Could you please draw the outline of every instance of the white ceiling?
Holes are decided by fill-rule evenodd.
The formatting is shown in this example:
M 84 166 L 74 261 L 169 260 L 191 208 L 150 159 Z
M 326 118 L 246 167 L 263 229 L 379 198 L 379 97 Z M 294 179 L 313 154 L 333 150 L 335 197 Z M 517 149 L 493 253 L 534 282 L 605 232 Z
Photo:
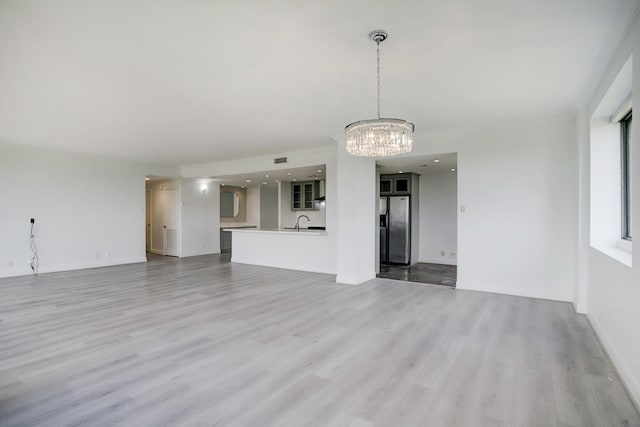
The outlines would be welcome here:
M 223 185 L 227 185 L 247 187 L 254 187 L 270 183 L 276 183 L 279 181 L 302 181 L 323 180 L 326 178 L 326 174 L 325 165 L 314 166 L 277 170 L 257 172 L 233 175 L 211 177 L 210 182 L 214 182 Z
M 366 36 L 372 29 L 383 28 L 391 35 L 382 46 L 382 115 L 403 118 L 416 123 L 416 144 L 421 144 L 420 131 L 473 126 L 529 117 L 550 117 L 572 112 L 593 72 L 608 32 L 613 28 L 618 9 L 638 0 L 500 0 L 292 1 L 112 0 L 92 1 L 0 0 L 0 142 L 35 145 L 173 164 L 223 160 L 303 149 L 332 143 L 347 123 L 375 116 L 375 46 Z
M 457 153 L 442 153 L 443 154 L 409 156 L 401 157 L 393 157 L 378 161 L 379 169 L 380 173 L 385 174 L 407 173 L 412 172 L 421 175 L 430 175 L 442 173 L 455 173 L 457 169 Z

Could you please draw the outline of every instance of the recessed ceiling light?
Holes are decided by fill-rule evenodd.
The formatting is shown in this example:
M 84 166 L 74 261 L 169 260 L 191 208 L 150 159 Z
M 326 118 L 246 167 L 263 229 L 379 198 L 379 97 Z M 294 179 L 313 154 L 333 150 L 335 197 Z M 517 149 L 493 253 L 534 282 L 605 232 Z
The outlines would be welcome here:
M 398 171 L 398 173 L 403 173 L 403 171 Z
M 240 187 L 244 189 L 246 187 L 243 185 Z
M 439 163 L 441 161 L 438 159 L 434 159 L 435 164 L 436 163 Z
M 289 175 L 292 175 L 292 173 L 290 172 L 286 173 Z
M 456 169 L 455 168 L 451 168 L 451 171 L 455 171 Z
M 267 184 L 269 183 L 265 181 L 261 184 L 267 185 L 265 184 Z
M 315 180 L 319 180 L 319 177 L 315 176 L 315 178 L 314 176 Z
M 248 179 L 244 182 L 251 183 L 252 181 Z
M 266 173 L 265 177 L 268 178 L 271 176 L 267 174 Z
M 293 178 L 293 181 L 297 181 L 297 179 L 295 178 Z
M 323 171 L 320 169 L 318 169 L 317 172 L 320 173 Z
M 223 183 L 219 185 L 224 186 L 227 185 Z

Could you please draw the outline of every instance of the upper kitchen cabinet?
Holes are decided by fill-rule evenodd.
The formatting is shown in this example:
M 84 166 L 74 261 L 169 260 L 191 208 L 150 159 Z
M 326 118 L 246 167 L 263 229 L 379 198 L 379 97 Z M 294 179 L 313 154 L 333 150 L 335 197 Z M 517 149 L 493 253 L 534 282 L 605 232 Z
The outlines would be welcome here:
M 381 175 L 380 180 L 380 195 L 407 195 L 411 193 L 411 186 L 412 174 L 395 174 L 393 175 Z
M 304 182 L 291 182 L 291 210 L 295 211 L 298 210 L 318 210 L 316 200 L 320 195 L 320 185 L 319 181 L 308 181 Z

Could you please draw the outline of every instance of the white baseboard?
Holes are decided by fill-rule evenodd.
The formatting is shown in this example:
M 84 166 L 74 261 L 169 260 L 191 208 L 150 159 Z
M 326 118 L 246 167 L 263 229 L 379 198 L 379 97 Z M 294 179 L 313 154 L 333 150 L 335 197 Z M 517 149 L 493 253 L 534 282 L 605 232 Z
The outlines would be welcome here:
M 613 343 L 609 340 L 597 321 L 591 315 L 586 314 L 586 316 L 601 344 L 612 363 L 619 376 L 624 388 L 630 396 L 638 411 L 640 411 L 640 380 L 634 376 L 633 372 L 620 356 Z
M 526 289 L 510 288 L 480 283 L 468 283 L 458 280 L 456 284 L 456 289 L 486 292 L 516 296 L 550 300 L 565 302 L 572 302 L 572 298 L 569 296 L 543 291 L 536 289 Z
M 374 271 L 373 273 L 374 274 L 362 277 L 358 277 L 354 275 L 350 275 L 338 274 L 336 276 L 336 283 L 341 284 L 350 285 L 354 285 L 354 286 L 363 284 L 375 279 L 377 275 Z
M 424 263 L 433 263 L 438 264 L 453 265 L 457 265 L 457 260 L 456 258 L 446 257 L 440 257 L 438 258 L 422 258 L 417 262 Z
M 164 251 L 162 250 L 155 249 L 151 248 L 149 252 L 154 254 L 164 256 Z
M 245 260 L 234 258 L 232 251 L 231 263 L 257 266 L 273 268 L 286 270 L 307 272 L 323 274 L 336 275 L 336 272 L 324 269 L 314 269 L 304 268 L 306 269 L 295 268 L 289 265 L 283 266 L 279 265 L 275 265 L 264 263 L 249 262 L 245 262 Z
M 78 270 L 102 267 L 138 263 L 143 263 L 147 261 L 146 256 L 145 257 L 126 259 L 117 259 L 101 260 L 88 263 L 82 263 L 40 267 L 38 273 L 41 274 L 66 271 Z M 31 269 L 24 269 L 20 271 L 10 272 L 0 272 L 0 277 L 18 277 L 32 274 Z
M 219 254 L 220 252 L 219 250 L 217 251 L 209 249 L 210 250 L 202 250 L 191 252 L 187 252 L 182 254 L 182 257 L 187 257 L 198 256 L 215 254 Z

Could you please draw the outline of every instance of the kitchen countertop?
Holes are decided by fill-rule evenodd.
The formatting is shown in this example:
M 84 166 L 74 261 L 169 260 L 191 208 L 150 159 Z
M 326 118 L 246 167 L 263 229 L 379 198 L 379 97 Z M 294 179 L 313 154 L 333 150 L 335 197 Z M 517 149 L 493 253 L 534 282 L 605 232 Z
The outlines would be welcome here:
M 229 231 L 235 232 L 248 233 L 266 233 L 277 234 L 300 235 L 304 235 L 308 236 L 311 235 L 315 236 L 322 235 L 327 235 L 326 230 L 311 230 L 304 228 L 300 228 L 300 231 L 296 231 L 295 229 L 268 229 L 246 228 L 228 228 Z M 222 228 L 226 230 L 227 228 Z

